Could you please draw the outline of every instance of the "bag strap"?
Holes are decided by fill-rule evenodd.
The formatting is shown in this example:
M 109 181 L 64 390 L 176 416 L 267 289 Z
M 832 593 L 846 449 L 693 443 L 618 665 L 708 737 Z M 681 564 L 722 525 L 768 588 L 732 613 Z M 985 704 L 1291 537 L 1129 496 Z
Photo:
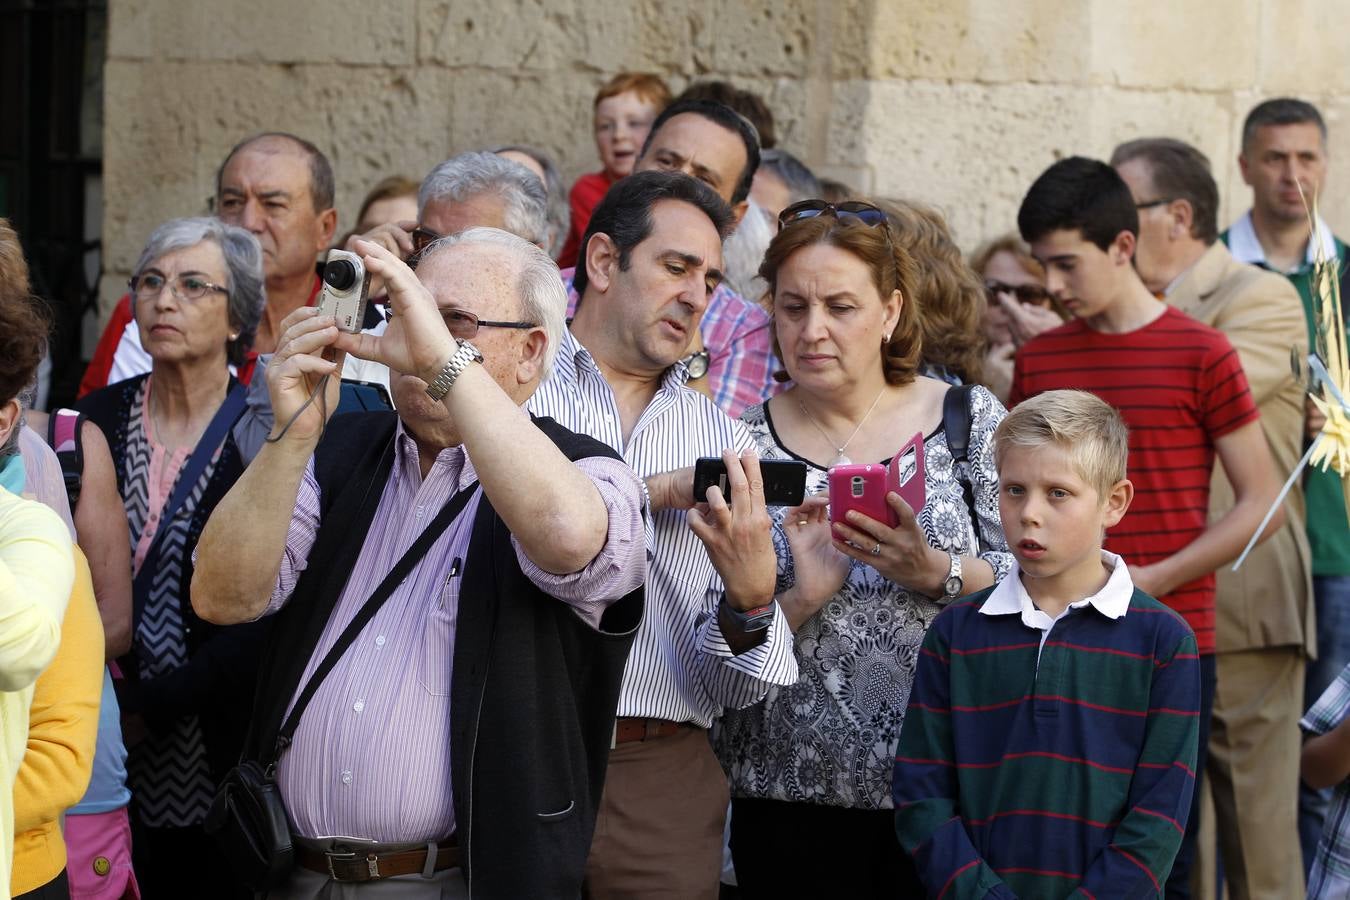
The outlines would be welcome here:
M 173 493 L 166 503 L 160 518 L 160 525 L 133 583 L 133 596 L 142 598 L 156 569 L 164 538 L 169 530 L 169 524 L 190 495 L 229 430 L 245 409 L 246 393 L 243 385 L 236 383 L 216 412 L 180 473 Z
M 953 459 L 953 471 L 962 486 L 965 503 L 978 530 L 975 499 L 969 463 L 969 445 L 972 421 L 971 395 L 975 385 L 957 385 L 949 388 L 944 397 L 943 406 L 943 425 L 947 444 Z
M 378 586 L 340 635 L 299 694 L 291 711 L 280 729 L 270 760 L 264 761 L 264 769 L 270 769 L 285 750 L 289 747 L 302 715 L 323 681 L 388 598 L 429 550 L 431 546 L 460 514 L 477 489 L 476 480 L 451 498 Z
M 63 408 L 52 411 L 48 419 L 47 442 L 56 454 L 59 462 L 69 503 L 73 514 L 81 493 L 83 468 L 82 427 L 85 417 L 75 410 Z

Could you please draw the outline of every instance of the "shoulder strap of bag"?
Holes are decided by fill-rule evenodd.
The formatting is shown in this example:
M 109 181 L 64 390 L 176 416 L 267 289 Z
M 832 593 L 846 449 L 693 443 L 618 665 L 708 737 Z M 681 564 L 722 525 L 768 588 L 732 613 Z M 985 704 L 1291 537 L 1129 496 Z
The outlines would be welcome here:
M 968 454 L 972 419 L 971 400 L 974 385 L 957 385 L 949 388 L 944 397 L 943 408 L 943 423 L 947 444 L 953 459 L 953 471 L 962 486 L 966 505 L 971 514 L 972 522 L 976 522 L 976 507 Z
M 244 385 L 236 384 L 231 390 L 209 424 L 180 473 L 173 493 L 165 505 L 156 534 L 134 581 L 133 597 L 142 597 L 156 569 L 164 538 L 169 530 L 169 524 L 190 495 L 229 430 L 244 411 L 246 398 Z
M 462 511 L 478 487 L 475 481 L 451 498 L 378 586 L 338 638 L 299 694 L 291 711 L 280 730 L 270 759 L 264 762 L 268 769 L 290 745 L 302 715 L 323 681 L 391 594 L 407 577 L 413 568 L 425 555 L 433 544 Z
M 60 465 L 68 499 L 73 514 L 81 492 L 83 468 L 82 429 L 85 416 L 74 410 L 62 408 L 53 411 L 48 417 L 47 442 L 56 454 Z

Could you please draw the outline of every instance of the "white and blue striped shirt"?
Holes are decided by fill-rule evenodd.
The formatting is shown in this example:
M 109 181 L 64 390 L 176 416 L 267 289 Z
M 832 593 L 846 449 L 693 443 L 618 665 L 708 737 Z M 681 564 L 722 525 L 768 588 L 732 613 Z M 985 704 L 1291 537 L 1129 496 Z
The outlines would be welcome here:
M 738 656 L 733 654 L 721 632 L 716 612 L 724 586 L 701 542 L 687 525 L 684 510 L 666 509 L 653 514 L 648 538 L 650 558 L 644 616 L 629 656 L 617 712 L 619 716 L 659 718 L 709 727 L 725 708 L 743 708 L 762 698 L 771 685 L 789 686 L 799 679 L 790 630 L 781 609 L 777 609 L 764 642 Z M 552 374 L 540 385 L 528 405 L 533 414 L 552 417 L 567 428 L 594 437 L 619 452 L 631 468 L 642 478 L 694 464 L 700 456 L 719 456 L 727 446 L 741 451 L 755 446 L 747 427 L 726 415 L 707 398 L 686 387 L 687 372 L 681 363 L 668 370 L 653 400 L 641 414 L 625 446 L 618 406 L 613 392 L 591 356 L 568 329 L 564 336 Z

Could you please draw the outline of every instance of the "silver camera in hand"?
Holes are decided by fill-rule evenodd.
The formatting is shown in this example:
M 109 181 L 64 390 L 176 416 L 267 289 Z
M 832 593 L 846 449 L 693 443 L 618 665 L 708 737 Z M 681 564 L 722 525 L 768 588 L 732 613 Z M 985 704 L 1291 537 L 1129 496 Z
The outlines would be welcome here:
M 333 248 L 328 253 L 322 272 L 323 287 L 318 302 L 319 315 L 333 316 L 339 329 L 346 332 L 355 333 L 362 330 L 371 276 L 360 257 L 353 253 Z

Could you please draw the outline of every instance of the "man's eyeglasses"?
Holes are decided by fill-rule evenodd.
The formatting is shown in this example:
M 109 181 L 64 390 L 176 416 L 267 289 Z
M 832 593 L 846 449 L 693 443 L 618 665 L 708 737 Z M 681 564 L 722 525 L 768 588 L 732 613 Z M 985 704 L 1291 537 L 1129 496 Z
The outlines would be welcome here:
M 1001 293 L 1009 293 L 1014 295 L 1019 303 L 1047 308 L 1052 306 L 1052 295 L 1043 287 L 1033 283 L 1023 284 L 1014 286 L 995 280 L 986 280 L 984 285 L 988 301 L 992 304 L 997 304 L 998 299 L 997 295 Z
M 778 218 L 779 230 L 796 221 L 823 216 L 829 216 L 841 222 L 857 222 L 869 227 L 887 227 L 887 217 L 884 211 L 872 204 L 860 201 L 850 201 L 834 204 L 818 199 L 799 201 L 783 209 Z
M 186 302 L 198 301 L 207 294 L 214 292 L 228 293 L 228 289 L 191 274 L 180 275 L 171 280 L 156 271 L 147 271 L 130 279 L 128 283 L 132 295 L 139 301 L 146 301 L 157 298 L 167 283 L 175 296 Z
M 459 340 L 472 340 L 476 337 L 480 327 L 487 327 L 517 329 L 523 330 L 538 327 L 537 323 L 518 321 L 502 321 L 482 320 L 472 313 L 461 309 L 446 309 L 442 311 L 442 316 L 452 336 Z
M 416 268 L 426 250 L 436 241 L 441 239 L 441 235 L 419 224 L 410 234 L 413 244 L 413 250 L 406 261 L 407 265 L 412 269 Z
M 1160 198 L 1152 200 L 1138 203 L 1135 204 L 1135 209 L 1139 211 L 1165 205 L 1171 203 L 1176 198 Z

